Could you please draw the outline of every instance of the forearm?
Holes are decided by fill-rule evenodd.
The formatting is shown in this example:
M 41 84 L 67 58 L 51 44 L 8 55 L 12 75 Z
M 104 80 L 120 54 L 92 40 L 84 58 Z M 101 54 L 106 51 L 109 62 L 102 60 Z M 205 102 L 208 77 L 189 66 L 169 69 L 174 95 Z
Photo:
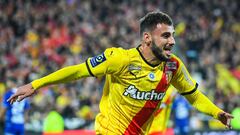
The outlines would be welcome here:
M 80 78 L 89 76 L 89 74 L 85 63 L 82 63 L 82 64 L 71 66 L 66 67 L 59 70 L 51 74 L 39 79 L 35 80 L 32 83 L 31 81 L 32 86 L 35 90 L 48 85 L 55 84 L 64 83 L 79 79 Z
M 185 97 L 189 102 L 194 107 L 201 112 L 202 112 L 206 114 L 215 117 L 213 118 L 218 118 L 218 114 L 223 111 L 209 100 L 205 95 L 198 90 L 197 89 L 194 93 L 187 95 L 185 95 Z

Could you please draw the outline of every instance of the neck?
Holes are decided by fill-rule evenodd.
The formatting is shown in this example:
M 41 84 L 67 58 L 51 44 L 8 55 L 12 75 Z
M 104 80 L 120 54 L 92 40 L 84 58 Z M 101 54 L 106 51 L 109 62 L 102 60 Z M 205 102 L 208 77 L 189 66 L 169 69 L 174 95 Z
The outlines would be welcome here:
M 147 62 L 148 63 L 155 66 L 160 64 L 161 62 L 162 61 L 158 60 L 152 52 L 150 47 L 144 44 L 141 44 L 139 48 L 139 50 L 141 54 Z

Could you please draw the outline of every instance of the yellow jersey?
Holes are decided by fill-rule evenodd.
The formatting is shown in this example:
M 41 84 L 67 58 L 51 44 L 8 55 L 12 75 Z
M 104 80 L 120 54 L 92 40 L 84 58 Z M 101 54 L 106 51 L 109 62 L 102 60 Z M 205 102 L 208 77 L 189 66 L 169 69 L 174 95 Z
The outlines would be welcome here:
M 88 71 L 91 75 L 96 77 L 105 75 L 106 79 L 100 104 L 100 113 L 96 116 L 95 129 L 97 134 L 111 135 L 114 134 L 136 135 L 141 134 L 147 134 L 149 130 L 154 117 L 154 114 L 158 109 L 165 94 L 170 84 L 177 88 L 180 94 L 188 94 L 194 92 L 197 88 L 197 84 L 190 76 L 181 60 L 176 55 L 172 55 L 170 60 L 157 65 L 152 65 L 146 61 L 140 52 L 139 47 L 126 50 L 121 48 L 110 48 L 105 50 L 105 52 L 97 56 L 87 59 L 86 63 Z

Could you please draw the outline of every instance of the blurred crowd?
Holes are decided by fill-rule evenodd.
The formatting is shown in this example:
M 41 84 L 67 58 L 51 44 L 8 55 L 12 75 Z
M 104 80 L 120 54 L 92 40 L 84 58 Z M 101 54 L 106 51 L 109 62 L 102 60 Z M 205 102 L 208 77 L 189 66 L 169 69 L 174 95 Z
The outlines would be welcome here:
M 140 42 L 139 27 L 139 19 L 149 11 L 160 10 L 169 14 L 173 18 L 176 34 L 176 44 L 174 50 L 177 55 L 182 58 L 185 64 L 194 78 L 199 82 L 201 90 L 212 100 L 223 109 L 230 112 L 235 108 L 240 106 L 240 25 L 240 15 L 239 13 L 240 1 L 236 0 L 179 0 L 175 1 L 163 0 L 140 0 L 134 1 L 120 0 L 26 0 L 0 0 L 0 97 L 10 88 L 24 84 L 50 73 L 62 67 L 83 62 L 89 57 L 102 53 L 108 47 L 118 47 L 129 48 L 138 46 Z M 65 125 L 67 129 L 86 128 L 92 129 L 94 117 L 99 110 L 98 105 L 101 96 L 101 92 L 104 78 L 88 78 L 65 84 L 42 88 L 35 96 L 31 97 L 31 108 L 29 114 L 28 124 L 27 128 L 34 130 L 41 129 L 33 127 L 41 127 L 42 121 L 51 109 L 57 110 L 66 121 Z M 201 124 L 196 129 L 203 128 L 205 118 L 197 117 Z M 193 115 L 191 119 L 195 119 L 197 115 Z M 211 123 L 206 126 L 211 128 Z

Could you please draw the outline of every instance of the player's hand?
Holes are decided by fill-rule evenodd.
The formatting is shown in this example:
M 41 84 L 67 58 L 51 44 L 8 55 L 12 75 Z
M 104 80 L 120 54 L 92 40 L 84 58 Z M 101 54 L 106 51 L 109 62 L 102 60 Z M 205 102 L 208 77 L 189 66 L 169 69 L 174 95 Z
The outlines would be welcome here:
M 34 94 L 35 92 L 35 91 L 32 87 L 31 83 L 24 85 L 18 88 L 17 87 L 17 92 L 12 95 L 7 101 L 11 103 L 9 104 L 12 104 L 16 101 L 20 102 L 21 101 L 25 98 L 30 96 Z
M 232 129 L 231 124 L 231 119 L 235 118 L 230 114 L 225 112 L 220 112 L 218 115 L 218 119 L 227 127 L 225 128 Z

